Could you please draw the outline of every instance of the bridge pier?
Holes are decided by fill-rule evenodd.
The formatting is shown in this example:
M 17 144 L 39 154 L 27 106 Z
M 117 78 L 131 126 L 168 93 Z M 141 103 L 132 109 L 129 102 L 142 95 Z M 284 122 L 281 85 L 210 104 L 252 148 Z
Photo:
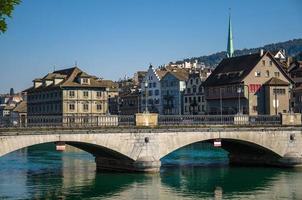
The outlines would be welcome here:
M 95 157 L 97 171 L 108 171 L 129 172 L 138 172 L 151 173 L 155 173 L 160 171 L 161 162 L 159 160 L 155 160 L 151 157 L 145 157 L 137 159 L 136 161 L 130 160 L 121 159 L 96 156 L 96 159 Z

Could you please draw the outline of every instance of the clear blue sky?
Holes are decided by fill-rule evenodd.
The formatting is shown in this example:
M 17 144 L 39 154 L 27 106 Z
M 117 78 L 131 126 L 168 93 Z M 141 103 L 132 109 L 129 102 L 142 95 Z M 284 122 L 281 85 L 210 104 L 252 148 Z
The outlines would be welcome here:
M 12 19 L 8 21 L 8 30 L 4 35 L 0 35 L 0 93 L 9 92 L 9 88 L 14 87 L 16 92 L 30 87 L 34 78 L 43 76 L 55 68 L 60 69 L 70 67 L 77 61 L 79 67 L 90 74 L 115 80 L 126 75 L 131 76 L 136 70 L 146 70 L 149 64 L 159 65 L 184 58 L 209 54 L 226 49 L 227 37 L 228 8 L 232 7 L 232 18 L 235 49 L 257 47 L 269 43 L 289 40 L 296 38 L 302 38 L 302 0 L 251 0 L 247 1 L 225 0 L 91 0 L 23 0 L 21 4 L 17 6 Z

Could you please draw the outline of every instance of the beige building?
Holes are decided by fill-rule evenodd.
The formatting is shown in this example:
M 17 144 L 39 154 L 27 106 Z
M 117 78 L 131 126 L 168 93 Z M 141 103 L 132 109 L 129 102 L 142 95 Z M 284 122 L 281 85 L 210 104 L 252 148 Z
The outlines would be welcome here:
M 289 92 L 290 85 L 293 83 L 289 76 L 285 72 L 280 63 L 276 61 L 273 55 L 269 52 L 264 52 L 262 51 L 259 53 L 252 54 L 224 59 L 216 68 L 205 82 L 206 91 L 207 109 L 210 114 L 235 114 L 240 113 L 253 115 L 266 114 L 273 115 L 289 111 L 289 101 L 290 97 Z
M 27 90 L 28 100 L 27 104 L 28 106 L 28 124 L 41 123 L 77 123 L 75 122 L 84 123 L 92 122 L 92 117 L 102 115 L 108 113 L 108 95 L 106 89 L 106 83 L 98 79 L 94 76 L 89 75 L 76 67 L 60 70 L 50 73 L 40 79 L 35 79 L 33 82 L 33 86 Z

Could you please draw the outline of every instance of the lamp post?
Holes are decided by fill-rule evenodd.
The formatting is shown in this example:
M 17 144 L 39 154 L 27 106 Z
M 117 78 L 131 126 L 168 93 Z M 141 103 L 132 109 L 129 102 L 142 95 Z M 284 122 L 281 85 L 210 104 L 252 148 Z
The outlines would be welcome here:
M 277 96 L 277 90 L 275 86 L 274 90 L 275 98 L 275 105 L 274 103 L 275 109 L 275 115 L 277 115 L 278 109 Z
M 222 98 L 221 87 L 219 88 L 220 94 L 220 109 L 221 123 L 222 121 Z
M 147 97 L 147 93 L 148 83 L 146 79 L 145 84 L 145 113 L 148 113 L 148 106 Z
M 291 83 L 289 86 L 289 100 L 290 98 L 289 103 L 289 109 L 290 113 L 293 113 L 293 106 L 292 106 L 294 101 L 293 100 L 293 86 Z
M 238 114 L 241 114 L 240 107 L 240 95 L 242 91 L 242 89 L 240 85 L 239 86 L 237 89 L 238 97 Z

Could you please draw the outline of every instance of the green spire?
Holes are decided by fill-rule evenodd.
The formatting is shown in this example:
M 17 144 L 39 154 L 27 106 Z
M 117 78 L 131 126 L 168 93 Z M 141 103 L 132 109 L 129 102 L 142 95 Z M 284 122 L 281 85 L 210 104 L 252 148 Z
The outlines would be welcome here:
M 227 52 L 227 56 L 228 58 L 233 57 L 234 52 L 233 43 L 232 27 L 231 20 L 231 14 L 229 14 L 229 24 L 228 33 L 228 37 Z

